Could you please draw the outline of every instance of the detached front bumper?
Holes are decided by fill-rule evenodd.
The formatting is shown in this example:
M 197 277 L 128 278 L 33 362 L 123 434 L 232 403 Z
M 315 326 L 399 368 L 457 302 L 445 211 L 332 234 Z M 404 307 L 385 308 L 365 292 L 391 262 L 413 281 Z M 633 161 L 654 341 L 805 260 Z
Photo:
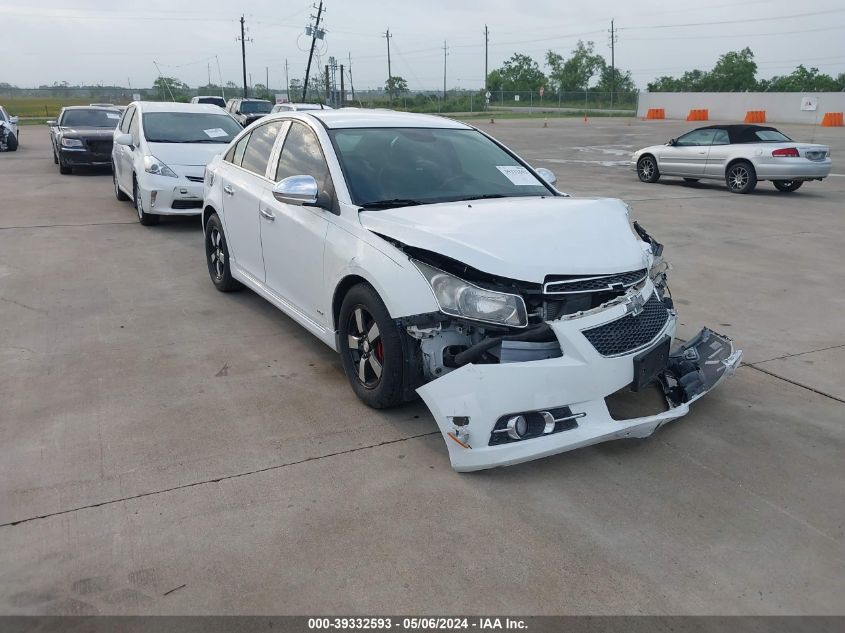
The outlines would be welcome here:
M 417 390 L 433 414 L 446 443 L 453 469 L 464 472 L 515 464 L 614 439 L 629 437 L 644 438 L 666 423 L 688 413 L 690 405 L 733 372 L 741 360 L 742 352 L 735 349 L 730 339 L 705 329 L 687 343 L 671 352 L 665 368 L 658 368 L 657 378 L 663 387 L 669 407 L 664 413 L 626 420 L 615 420 L 611 416 L 604 398 L 635 382 L 634 358 L 665 343 L 667 337 L 674 337 L 677 316 L 673 313 L 666 325 L 647 347 L 626 355 L 607 357 L 600 355 L 581 332 L 601 322 L 609 322 L 606 312 L 588 318 L 554 321 L 550 323 L 561 345 L 562 357 L 535 361 L 463 366 L 427 384 Z M 547 421 L 546 432 L 540 436 L 502 443 L 492 437 L 501 431 L 503 419 L 525 413 Z M 624 312 L 619 312 L 612 317 L 620 319 Z

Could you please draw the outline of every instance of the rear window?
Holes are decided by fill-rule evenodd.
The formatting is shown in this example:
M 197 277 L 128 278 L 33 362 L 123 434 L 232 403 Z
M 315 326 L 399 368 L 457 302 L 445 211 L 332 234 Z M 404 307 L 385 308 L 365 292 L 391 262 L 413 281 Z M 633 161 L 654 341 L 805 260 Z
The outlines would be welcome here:
M 759 141 L 768 142 L 790 142 L 791 139 L 777 130 L 759 130 L 754 133 L 754 135 Z
M 240 107 L 241 113 L 246 114 L 258 113 L 265 114 L 270 113 L 273 105 L 268 101 L 242 101 Z

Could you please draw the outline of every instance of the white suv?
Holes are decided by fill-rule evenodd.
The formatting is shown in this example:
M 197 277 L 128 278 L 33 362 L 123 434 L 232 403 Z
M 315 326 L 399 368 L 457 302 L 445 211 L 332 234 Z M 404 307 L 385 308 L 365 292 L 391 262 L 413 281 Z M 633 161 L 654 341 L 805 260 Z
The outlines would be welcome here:
M 124 112 L 114 133 L 112 155 L 114 192 L 118 200 L 133 200 L 140 222 L 145 225 L 157 224 L 161 215 L 195 215 L 201 213 L 205 165 L 214 155 L 224 150 L 226 146 L 242 129 L 239 123 L 223 110 L 214 105 L 147 102 L 133 102 Z
M 203 219 L 207 264 L 212 283 L 223 292 L 245 285 L 269 301 L 338 352 L 353 391 L 375 409 L 401 404 L 419 393 L 431 410 L 445 440 L 454 469 L 464 471 L 511 464 L 617 438 L 647 436 L 662 425 L 687 413 L 690 405 L 733 371 L 742 357 L 730 340 L 707 329 L 670 352 L 678 318 L 667 285 L 661 245 L 628 217 L 628 207 L 618 199 L 574 199 L 554 189 L 552 172 L 534 169 L 486 134 L 462 123 L 438 117 L 382 111 L 323 110 L 269 115 L 249 127 L 207 166 Z M 639 390 L 658 382 L 668 402 L 668 411 L 624 420 L 612 419 L 604 398 L 621 389 Z

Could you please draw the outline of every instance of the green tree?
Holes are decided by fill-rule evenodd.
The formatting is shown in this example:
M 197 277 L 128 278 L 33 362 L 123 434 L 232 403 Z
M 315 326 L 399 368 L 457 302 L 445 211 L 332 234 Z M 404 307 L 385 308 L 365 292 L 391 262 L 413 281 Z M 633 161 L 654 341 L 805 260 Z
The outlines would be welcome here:
M 176 78 L 160 76 L 153 83 L 153 91 L 155 98 L 161 101 L 167 101 L 171 100 L 180 101 L 187 101 L 189 98 L 188 93 L 190 89 L 188 85 Z
M 739 91 L 752 91 L 757 89 L 757 82 L 756 78 L 757 66 L 754 60 L 754 55 L 750 48 L 746 47 L 740 51 L 731 51 L 721 56 L 712 70 L 706 76 L 703 82 L 704 90 L 719 92 Z
M 385 83 L 385 91 L 393 98 L 409 91 L 407 81 L 400 76 L 391 76 Z
M 541 70 L 537 62 L 527 55 L 515 53 L 505 62 L 501 68 L 493 70 L 488 76 L 488 86 L 491 91 L 520 91 L 537 90 L 548 83 L 546 76 Z
M 617 93 L 624 92 L 636 92 L 636 86 L 634 82 L 630 70 L 623 73 L 619 68 L 613 69 L 608 65 L 604 64 L 600 72 L 599 79 L 594 89 L 599 92 L 613 92 Z
M 762 90 L 781 92 L 796 92 L 839 91 L 845 88 L 845 73 L 840 74 L 838 78 L 834 79 L 829 75 L 821 73 L 818 69 L 813 67 L 809 69 L 800 64 L 790 75 L 776 76 L 761 82 Z
M 546 55 L 546 63 L 551 70 L 549 76 L 552 86 L 561 91 L 582 91 L 587 89 L 590 79 L 605 67 L 606 63 L 602 56 L 595 53 L 593 41 L 584 42 L 579 40 L 569 59 L 565 59 L 559 54 L 553 51 L 548 51 Z

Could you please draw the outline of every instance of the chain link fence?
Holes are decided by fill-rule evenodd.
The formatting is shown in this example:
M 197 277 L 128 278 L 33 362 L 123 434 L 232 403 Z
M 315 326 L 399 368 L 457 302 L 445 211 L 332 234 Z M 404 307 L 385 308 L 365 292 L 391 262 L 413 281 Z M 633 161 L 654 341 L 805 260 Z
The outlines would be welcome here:
M 489 91 L 489 100 L 486 91 L 448 90 L 444 96 L 442 90 L 420 90 L 391 95 L 381 89 L 355 90 L 346 89 L 342 99 L 339 90 L 327 95 L 319 90 L 309 90 L 307 101 L 315 103 L 326 103 L 335 107 L 341 105 L 368 108 L 387 108 L 424 113 L 449 113 L 512 112 L 516 115 L 537 114 L 572 116 L 581 113 L 633 116 L 636 112 L 638 92 L 602 92 L 590 90 L 577 92 L 531 91 Z M 58 87 L 23 89 L 18 88 L 0 89 L 0 101 L 11 114 L 24 118 L 55 118 L 63 106 L 103 103 L 125 105 L 138 98 L 149 101 L 171 101 L 171 94 L 158 88 L 91 87 L 76 88 Z M 229 98 L 242 96 L 242 89 L 205 86 L 193 89 L 183 89 L 173 92 L 173 98 L 178 101 L 188 101 L 196 95 L 217 95 Z M 258 94 L 251 91 L 249 96 L 274 100 L 277 94 L 284 98 L 286 89 L 272 89 Z M 290 101 L 299 102 L 302 95 L 292 93 Z

